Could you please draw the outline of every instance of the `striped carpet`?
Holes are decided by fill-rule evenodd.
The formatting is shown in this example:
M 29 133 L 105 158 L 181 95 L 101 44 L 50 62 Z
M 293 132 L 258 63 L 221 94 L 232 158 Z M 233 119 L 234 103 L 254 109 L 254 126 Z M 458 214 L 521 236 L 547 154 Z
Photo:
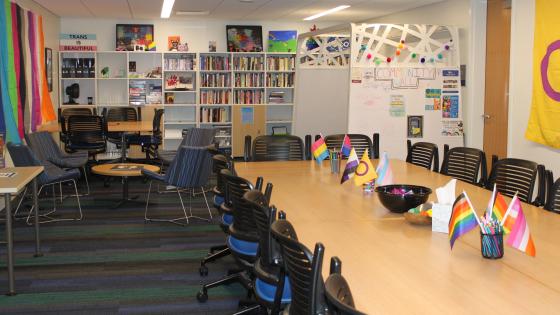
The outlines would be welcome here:
M 203 283 L 221 278 L 228 269 L 236 265 L 230 256 L 209 265 L 209 275 L 203 278 L 198 275 L 199 262 L 207 253 L 210 246 L 224 243 L 224 233 L 218 228 L 216 210 L 212 208 L 214 219 L 212 223 L 194 219 L 185 227 L 168 223 L 144 222 L 144 206 L 148 185 L 139 178 L 130 180 L 130 196 L 139 195 L 139 203 L 129 203 L 118 209 L 109 208 L 122 194 L 120 182 L 114 180 L 109 187 L 104 187 L 100 177 L 92 177 L 91 182 L 92 194 L 80 198 L 84 216 L 83 221 L 71 221 L 41 224 L 41 234 L 43 257 L 34 258 L 34 230 L 19 219 L 14 225 L 16 290 L 18 294 L 12 297 L 0 295 L 0 314 L 201 314 L 229 314 L 237 310 L 237 301 L 246 296 L 243 288 L 236 284 L 213 289 L 209 293 L 209 301 L 203 304 L 197 302 L 195 296 Z M 160 194 L 151 192 L 150 209 L 154 209 L 153 216 L 172 216 L 182 213 L 177 193 Z M 68 197 L 58 208 L 57 212 L 60 217 L 71 217 L 76 213 L 77 203 L 75 197 Z M 0 290 L 7 290 L 7 280 L 5 246 L 0 247 Z M 193 200 L 193 214 L 204 217 L 208 215 L 202 196 L 196 196 Z M 52 199 L 44 198 L 41 208 L 52 207 Z M 4 240 L 4 225 L 0 225 L 0 237 Z M 188 198 L 186 193 L 184 199 L 188 208 Z M 207 194 L 211 205 L 211 194 Z M 67 193 L 71 187 L 64 187 Z

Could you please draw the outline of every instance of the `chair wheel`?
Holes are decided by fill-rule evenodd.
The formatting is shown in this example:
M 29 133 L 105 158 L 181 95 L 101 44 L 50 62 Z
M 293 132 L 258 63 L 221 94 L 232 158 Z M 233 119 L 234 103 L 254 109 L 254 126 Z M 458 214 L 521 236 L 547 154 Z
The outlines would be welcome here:
M 208 296 L 207 292 L 203 291 L 199 291 L 196 296 L 197 300 L 201 303 L 203 303 L 207 301 L 208 300 Z
M 208 274 L 208 267 L 204 266 L 202 266 L 199 268 L 199 272 L 200 276 L 207 276 Z

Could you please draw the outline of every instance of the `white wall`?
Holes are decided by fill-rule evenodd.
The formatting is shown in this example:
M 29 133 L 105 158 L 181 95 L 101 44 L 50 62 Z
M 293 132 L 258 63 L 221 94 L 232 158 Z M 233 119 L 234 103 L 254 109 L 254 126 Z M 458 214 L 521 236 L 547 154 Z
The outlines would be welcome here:
M 195 52 L 208 52 L 208 43 L 211 39 L 217 42 L 217 51 L 226 51 L 226 25 L 261 25 L 263 32 L 263 44 L 267 45 L 268 30 L 297 30 L 298 34 L 308 32 L 310 28 L 314 23 L 305 23 L 281 21 L 225 21 L 211 20 L 199 18 L 190 21 L 186 20 L 128 20 L 106 19 L 61 18 L 61 33 L 84 33 L 97 34 L 98 44 L 98 50 L 103 51 L 111 51 L 115 49 L 115 42 L 116 24 L 153 24 L 154 28 L 156 47 L 158 51 L 167 51 L 167 36 L 178 35 L 181 37 L 181 42 L 187 42 L 189 46 L 189 50 Z M 317 27 L 324 27 L 328 24 L 323 24 L 317 23 Z
M 532 98 L 533 58 L 533 44 L 535 5 L 535 0 L 513 0 L 512 4 L 511 29 L 510 74 L 508 144 L 508 157 L 528 159 L 543 164 L 548 168 L 552 170 L 557 178 L 560 174 L 560 151 L 526 140 L 524 135 L 527 127 L 529 117 Z
M 467 81 L 461 92 L 463 109 L 463 117 L 465 128 L 465 142 L 467 146 L 482 148 L 483 130 L 483 122 L 480 115 L 483 111 L 484 97 L 484 66 L 475 69 L 474 65 L 485 64 L 474 58 L 480 56 L 480 47 L 482 43 L 482 57 L 484 57 L 485 41 L 485 19 L 472 21 L 481 15 L 477 12 L 477 16 L 471 16 L 471 6 L 480 6 L 481 1 L 459 0 L 448 0 L 445 1 L 373 19 L 367 22 L 376 23 L 407 24 L 426 24 L 455 26 L 459 29 L 460 63 L 467 65 Z M 470 31 L 474 28 L 477 30 L 476 35 Z M 483 33 L 478 31 L 483 26 Z M 479 79 L 482 72 L 482 80 Z

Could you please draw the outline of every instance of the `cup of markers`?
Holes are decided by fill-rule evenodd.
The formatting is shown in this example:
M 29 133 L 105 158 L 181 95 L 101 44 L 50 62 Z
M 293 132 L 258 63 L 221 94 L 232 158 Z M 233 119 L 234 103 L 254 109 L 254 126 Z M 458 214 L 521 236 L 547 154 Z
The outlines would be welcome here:
M 482 223 L 481 236 L 481 251 L 482 257 L 489 259 L 498 259 L 502 258 L 504 253 L 503 238 L 503 229 L 501 225 L 496 220 L 492 219 L 487 220 L 484 218 L 482 218 L 481 223 Z
M 331 173 L 339 174 L 340 170 L 341 156 L 341 152 L 334 150 L 333 150 L 329 152 L 329 157 L 331 169 Z

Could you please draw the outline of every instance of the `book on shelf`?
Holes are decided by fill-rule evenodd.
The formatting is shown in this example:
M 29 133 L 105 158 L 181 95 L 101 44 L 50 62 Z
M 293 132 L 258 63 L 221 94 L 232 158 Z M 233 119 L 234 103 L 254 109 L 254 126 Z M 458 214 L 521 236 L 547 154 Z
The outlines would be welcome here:
M 274 103 L 276 104 L 285 103 L 285 92 L 283 91 L 272 91 L 269 93 L 268 102 L 269 103 Z
M 295 68 L 295 58 L 292 56 L 288 57 L 276 56 L 268 56 L 267 59 L 267 66 L 268 70 L 275 71 L 293 71 Z
M 294 85 L 294 73 L 268 73 L 267 76 L 267 87 L 293 87 Z
M 148 84 L 147 90 L 148 90 L 146 97 L 146 103 L 149 104 L 161 104 L 162 102 L 162 88 L 160 84 Z
M 236 90 L 234 96 L 235 105 L 236 104 L 263 104 L 264 102 L 264 91 L 263 91 L 259 89 L 255 90 Z
M 233 65 L 235 70 L 255 71 L 259 71 L 264 70 L 264 61 L 262 56 L 235 56 L 233 61 Z
M 229 90 L 208 90 L 204 91 L 200 91 L 200 103 L 203 104 L 228 104 L 230 103 L 231 95 L 231 91 Z
M 235 87 L 260 87 L 264 86 L 264 74 L 262 73 L 236 73 L 235 76 Z
M 226 70 L 230 70 L 230 60 L 229 56 L 211 56 L 205 55 L 207 56 L 201 56 L 200 65 L 200 70 L 214 71 L 219 70 L 217 71 Z
M 230 79 L 231 77 L 229 73 L 204 73 L 202 74 L 201 75 L 201 87 L 230 87 L 231 85 L 231 81 Z
M 167 71 L 190 71 L 194 69 L 194 58 L 192 55 L 184 54 L 175 54 L 171 56 L 166 55 L 164 59 L 164 69 Z
M 229 122 L 229 110 L 225 108 L 201 108 L 201 122 L 204 123 L 225 123 Z
M 146 103 L 146 81 L 136 80 L 129 82 L 129 104 L 132 105 L 145 105 Z

